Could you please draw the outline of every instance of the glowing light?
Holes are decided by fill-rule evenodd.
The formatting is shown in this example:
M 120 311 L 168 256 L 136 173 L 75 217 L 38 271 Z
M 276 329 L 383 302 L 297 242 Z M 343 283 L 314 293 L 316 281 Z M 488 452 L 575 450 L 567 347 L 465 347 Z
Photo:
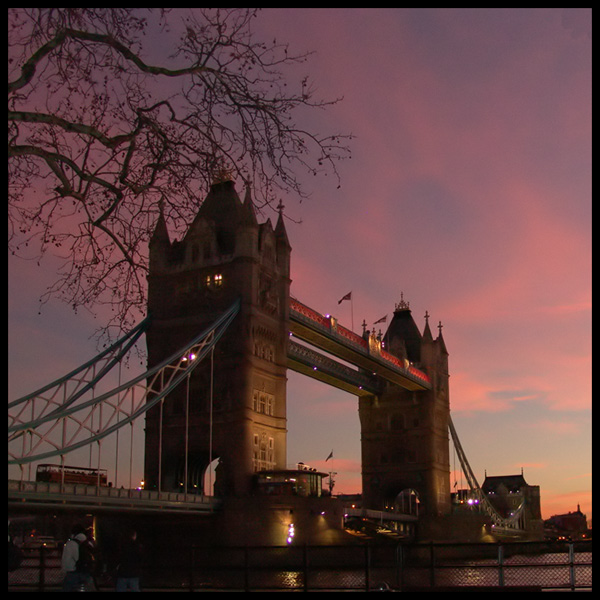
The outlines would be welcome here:
M 295 533 L 294 523 L 290 523 L 288 527 L 287 544 L 291 544 L 293 540 Z

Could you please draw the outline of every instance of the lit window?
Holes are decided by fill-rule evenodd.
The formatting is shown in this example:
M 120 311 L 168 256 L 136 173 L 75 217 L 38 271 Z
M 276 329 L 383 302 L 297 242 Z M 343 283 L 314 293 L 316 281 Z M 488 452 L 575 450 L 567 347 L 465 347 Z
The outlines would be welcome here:
M 213 275 L 207 275 L 205 279 L 205 285 L 209 288 L 217 288 L 222 286 L 223 282 L 223 274 L 215 274 Z

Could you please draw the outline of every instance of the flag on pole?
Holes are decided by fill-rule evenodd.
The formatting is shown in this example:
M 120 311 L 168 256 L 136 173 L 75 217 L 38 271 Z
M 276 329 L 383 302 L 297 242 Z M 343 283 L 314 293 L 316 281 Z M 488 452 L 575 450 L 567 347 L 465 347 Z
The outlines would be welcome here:
M 375 324 L 382 323 L 386 322 L 387 318 L 387 315 L 384 316 L 378 320 L 373 323 Z
M 330 459 L 333 458 L 333 450 L 332 450 L 329 455 L 326 459 L 325 463 L 326 462 Z
M 342 304 L 340 303 L 346 300 L 351 300 L 352 292 L 350 292 L 347 294 L 342 298 L 338 301 L 338 304 Z

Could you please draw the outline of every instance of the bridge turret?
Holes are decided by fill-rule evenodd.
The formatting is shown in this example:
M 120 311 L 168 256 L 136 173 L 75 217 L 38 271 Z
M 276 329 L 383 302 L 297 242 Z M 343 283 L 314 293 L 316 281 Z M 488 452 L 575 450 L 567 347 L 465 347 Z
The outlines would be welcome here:
M 170 255 L 171 243 L 163 211 L 161 206 L 159 217 L 153 233 L 149 241 L 149 256 L 150 268 L 155 271 L 160 270 L 164 267 Z
M 421 354 L 422 336 L 412 316 L 409 303 L 405 302 L 402 294 L 400 303 L 396 304 L 392 320 L 384 337 L 385 346 L 390 353 L 400 358 L 404 358 L 413 363 L 420 363 L 421 359 Z
M 147 335 L 149 367 L 175 352 L 196 333 L 207 327 L 237 299 L 241 299 L 241 310 L 216 348 L 213 375 L 208 365 L 200 365 L 192 374 L 188 389 L 175 390 L 166 400 L 162 415 L 152 408 L 147 419 L 145 480 L 154 488 L 181 490 L 187 464 L 189 489 L 202 490 L 204 471 L 211 459 L 221 459 L 217 482 L 222 494 L 237 495 L 249 493 L 253 472 L 264 469 L 280 469 L 286 467 L 286 383 L 289 288 L 289 244 L 281 244 L 287 237 L 281 223 L 274 231 L 270 221 L 258 224 L 249 188 L 241 201 L 233 181 L 226 178 L 212 185 L 194 220 L 181 240 L 170 242 L 165 224 L 159 220 L 152 240 L 148 287 L 148 310 L 154 319 Z M 186 425 L 189 431 L 186 444 Z
M 378 510 L 388 510 L 395 505 L 400 494 L 416 492 L 420 503 L 420 515 L 434 518 L 448 514 L 450 510 L 450 483 L 448 422 L 449 418 L 448 369 L 448 354 L 441 332 L 435 340 L 432 336 L 427 313 L 423 335 L 419 330 L 412 316 L 409 304 L 402 299 L 396 306 L 393 318 L 384 338 L 386 350 L 422 370 L 429 376 L 431 383 L 430 389 L 410 390 L 389 383 L 379 397 L 359 398 L 359 414 L 361 422 L 363 481 L 363 505 Z

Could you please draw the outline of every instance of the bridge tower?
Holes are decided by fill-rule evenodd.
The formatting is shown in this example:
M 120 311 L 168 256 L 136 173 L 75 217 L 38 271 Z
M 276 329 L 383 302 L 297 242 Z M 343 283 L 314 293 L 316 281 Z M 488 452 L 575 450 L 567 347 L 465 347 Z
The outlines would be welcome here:
M 430 390 L 412 391 L 388 382 L 381 395 L 359 397 L 359 414 L 361 425 L 361 438 L 363 481 L 363 503 L 365 507 L 383 510 L 392 508 L 401 503 L 407 508 L 405 502 L 411 495 L 419 500 L 419 517 L 440 517 L 450 514 L 450 471 L 448 426 L 449 416 L 448 353 L 440 329 L 438 337 L 433 339 L 427 316 L 422 335 L 413 319 L 409 305 L 403 299 L 397 306 L 384 339 L 386 351 L 422 369 L 430 377 L 432 385 Z
M 214 183 L 188 230 L 180 241 L 171 241 L 162 215 L 151 238 L 148 283 L 148 311 L 152 318 L 147 340 L 149 368 L 159 363 L 212 323 L 237 299 L 241 299 L 240 311 L 216 347 L 211 361 L 207 358 L 195 369 L 185 385 L 180 385 L 162 404 L 149 411 L 146 419 L 145 478 L 146 489 L 177 490 L 201 491 L 204 474 L 211 460 L 219 459 L 215 481 L 215 494 L 240 497 L 250 492 L 253 472 L 266 469 L 284 469 L 286 465 L 286 387 L 287 343 L 289 327 L 290 248 L 281 213 L 274 229 L 270 220 L 258 224 L 248 188 L 242 202 L 231 180 Z

